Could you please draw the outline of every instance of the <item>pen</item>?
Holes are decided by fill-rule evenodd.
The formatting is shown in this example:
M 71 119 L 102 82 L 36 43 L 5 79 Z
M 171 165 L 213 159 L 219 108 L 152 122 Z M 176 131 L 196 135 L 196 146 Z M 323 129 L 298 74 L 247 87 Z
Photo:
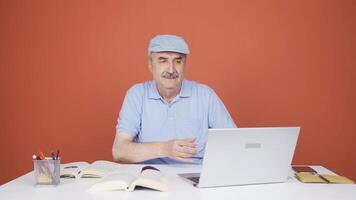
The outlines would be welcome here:
M 60 151 L 59 150 L 58 148 L 56 156 L 56 160 L 58 160 Z
M 34 161 L 35 160 L 37 161 L 34 162 L 37 167 L 39 171 L 39 173 L 44 174 L 45 174 L 43 169 L 42 168 L 42 167 L 38 160 L 41 160 L 39 156 L 34 153 L 32 157 Z
M 44 153 L 40 150 L 42 149 L 38 148 L 38 153 L 40 157 L 41 160 L 45 160 L 46 159 Z
M 49 164 L 48 160 L 46 160 L 46 158 L 44 154 L 41 150 L 42 149 L 38 148 L 38 152 L 41 159 L 42 160 L 44 161 L 44 165 L 46 165 L 44 167 L 48 175 L 49 176 L 53 179 L 51 180 L 54 180 L 54 176 L 51 171 L 51 168 Z
M 55 157 L 55 155 L 53 151 L 52 152 L 51 150 L 51 155 L 53 160 L 57 159 Z

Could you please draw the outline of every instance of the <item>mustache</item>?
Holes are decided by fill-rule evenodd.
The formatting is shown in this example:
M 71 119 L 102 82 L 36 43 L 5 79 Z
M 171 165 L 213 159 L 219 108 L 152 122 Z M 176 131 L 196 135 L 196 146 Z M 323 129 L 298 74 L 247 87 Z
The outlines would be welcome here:
M 162 73 L 161 76 L 161 77 L 166 78 L 174 79 L 179 77 L 179 73 L 177 72 L 173 72 L 171 73 L 166 71 Z

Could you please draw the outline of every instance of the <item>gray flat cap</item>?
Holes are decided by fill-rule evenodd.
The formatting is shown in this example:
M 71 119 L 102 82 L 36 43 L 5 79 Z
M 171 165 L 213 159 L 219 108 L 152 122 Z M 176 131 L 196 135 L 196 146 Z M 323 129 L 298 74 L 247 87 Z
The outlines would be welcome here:
M 184 39 L 178 36 L 174 35 L 158 35 L 151 39 L 148 50 L 148 54 L 150 54 L 152 52 L 161 52 L 165 51 L 174 52 L 180 53 L 188 55 L 190 53 L 189 50 L 188 46 L 184 40 Z

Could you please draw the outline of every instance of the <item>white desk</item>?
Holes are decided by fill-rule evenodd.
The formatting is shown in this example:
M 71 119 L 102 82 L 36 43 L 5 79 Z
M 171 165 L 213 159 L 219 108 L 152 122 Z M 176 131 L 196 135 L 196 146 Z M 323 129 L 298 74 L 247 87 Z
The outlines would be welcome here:
M 352 184 L 347 185 L 327 184 L 305 184 L 301 183 L 294 178 L 291 171 L 291 177 L 287 183 L 252 185 L 199 189 L 194 187 L 190 184 L 176 175 L 178 173 L 183 173 L 200 172 L 200 166 L 182 166 L 156 165 L 157 168 L 168 175 L 171 183 L 171 190 L 168 192 L 160 192 L 148 190 L 137 190 L 133 192 L 118 191 L 102 192 L 90 192 L 86 190 L 99 179 L 61 179 L 61 183 L 57 186 L 37 187 L 34 186 L 34 178 L 33 171 L 1 186 L 0 187 L 0 200 L 15 200 L 19 199 L 34 200 L 50 199 L 67 200 L 71 199 L 82 200 L 101 199 L 99 200 L 112 199 L 143 199 L 147 200 L 172 199 L 186 200 L 193 199 L 216 199 L 220 200 L 233 199 L 262 199 L 287 200 L 285 199 L 306 200 L 310 199 L 317 200 L 356 200 L 356 185 Z M 314 168 L 320 173 L 333 173 L 322 167 L 316 165 Z M 136 165 L 129 165 L 137 168 L 142 166 Z

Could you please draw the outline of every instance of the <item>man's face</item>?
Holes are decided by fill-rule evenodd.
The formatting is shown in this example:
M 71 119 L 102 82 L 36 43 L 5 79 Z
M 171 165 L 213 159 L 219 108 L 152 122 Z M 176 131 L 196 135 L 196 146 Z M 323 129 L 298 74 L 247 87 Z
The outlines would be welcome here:
M 157 83 L 159 89 L 168 89 L 166 90 L 178 89 L 180 88 L 184 75 L 184 69 L 186 61 L 186 56 L 183 54 L 172 52 L 152 52 L 149 61 L 149 68 L 152 73 L 154 79 Z

